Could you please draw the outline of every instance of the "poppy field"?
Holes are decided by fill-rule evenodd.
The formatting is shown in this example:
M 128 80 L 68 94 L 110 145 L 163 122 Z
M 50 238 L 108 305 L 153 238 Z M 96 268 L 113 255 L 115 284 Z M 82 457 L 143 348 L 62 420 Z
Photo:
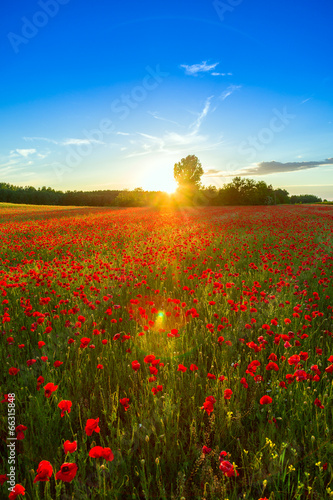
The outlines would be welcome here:
M 0 497 L 14 499 L 188 499 L 271 500 L 333 498 L 333 340 L 333 208 L 329 206 L 277 206 L 170 209 L 133 208 L 123 209 L 14 206 L 4 205 L 0 209 L 1 378 L 0 382 L 1 434 Z

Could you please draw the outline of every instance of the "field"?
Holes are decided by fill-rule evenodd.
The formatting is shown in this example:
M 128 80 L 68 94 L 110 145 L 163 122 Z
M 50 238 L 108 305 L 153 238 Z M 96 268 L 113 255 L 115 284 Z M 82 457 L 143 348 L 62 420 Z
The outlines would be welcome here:
M 333 498 L 333 350 L 332 346 L 333 290 L 333 207 L 324 206 L 228 207 L 175 210 L 42 207 L 2 205 L 0 209 L 1 379 L 1 433 L 0 498 L 13 498 L 48 499 L 224 499 L 273 500 Z

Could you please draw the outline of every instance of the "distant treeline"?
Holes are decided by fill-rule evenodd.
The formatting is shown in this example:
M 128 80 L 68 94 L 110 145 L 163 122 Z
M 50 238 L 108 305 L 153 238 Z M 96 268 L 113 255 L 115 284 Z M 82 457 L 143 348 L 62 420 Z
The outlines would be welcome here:
M 70 191 L 57 191 L 49 187 L 35 188 L 31 186 L 21 187 L 5 183 L 0 183 L 0 202 L 43 205 L 82 206 L 155 206 L 175 204 L 188 204 L 206 206 L 245 205 L 263 205 L 309 203 L 317 203 L 323 201 L 318 197 L 310 194 L 289 196 L 288 192 L 284 189 L 274 189 L 263 181 L 257 181 L 235 177 L 231 182 L 218 189 L 214 186 L 202 187 L 192 192 L 185 192 L 180 188 L 173 196 L 160 191 L 145 191 L 141 188 L 137 188 L 131 191 L 127 190 Z

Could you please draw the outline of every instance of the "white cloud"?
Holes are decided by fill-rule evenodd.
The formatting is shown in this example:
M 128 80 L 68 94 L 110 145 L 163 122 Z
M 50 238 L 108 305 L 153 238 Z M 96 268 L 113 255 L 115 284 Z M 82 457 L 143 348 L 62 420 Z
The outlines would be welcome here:
M 32 154 L 36 153 L 36 149 L 16 149 L 16 152 L 20 154 L 21 156 L 26 157 L 30 155 L 31 154 Z
M 199 129 L 203 120 L 207 115 L 210 107 L 210 103 L 211 99 L 215 96 L 211 96 L 206 100 L 205 105 L 201 113 L 200 112 L 196 120 L 190 126 L 190 128 L 193 128 L 193 132 L 191 133 L 195 134 Z
M 237 85 L 231 85 L 220 95 L 220 99 L 224 100 L 229 96 L 235 91 L 241 88 L 241 86 Z
M 285 163 L 273 161 L 254 163 L 247 167 L 245 167 L 239 170 L 235 170 L 231 172 L 217 170 L 212 168 L 203 173 L 205 177 L 219 177 L 242 176 L 260 176 L 278 173 L 293 172 L 298 172 L 315 168 L 327 166 L 330 168 L 331 164 L 333 167 L 333 158 L 329 158 L 321 161 L 313 160 L 315 161 L 291 162 L 287 162 Z
M 62 141 L 58 141 L 50 138 L 42 137 L 26 137 L 26 136 L 22 138 L 27 141 L 44 141 L 58 145 L 66 146 L 69 145 L 73 145 L 94 144 L 105 144 L 104 142 L 94 139 L 71 138 L 66 139 Z M 125 133 L 121 135 L 127 135 Z
M 26 141 L 44 141 L 56 144 L 58 144 L 58 141 L 49 138 L 43 137 L 24 137 L 22 138 Z
M 165 131 L 160 137 L 145 133 L 137 132 L 138 139 L 129 141 L 132 145 L 137 146 L 138 150 L 127 155 L 127 158 L 132 157 L 151 154 L 152 153 L 177 154 L 194 147 L 196 152 L 211 149 L 215 149 L 221 142 L 210 143 L 207 136 L 199 133 L 203 120 L 208 114 L 210 110 L 212 96 L 206 99 L 204 106 L 201 112 L 197 114 L 196 120 L 188 126 L 188 132 L 183 134 L 173 131 Z
M 118 131 L 117 133 L 116 131 L 116 135 L 129 136 L 130 134 L 126 132 L 122 132 Z
M 106 144 L 103 142 L 98 140 L 92 139 L 82 139 L 74 138 L 70 138 L 65 140 L 61 143 L 61 144 L 65 146 L 70 145 L 74 145 L 93 144 L 91 143 L 98 144 Z
M 178 126 L 182 126 L 179 123 L 172 120 L 167 119 L 160 116 L 159 116 L 157 112 L 152 112 L 148 111 L 148 114 L 152 115 L 154 118 L 159 120 L 168 122 L 174 124 Z
M 185 69 L 185 74 L 193 76 L 197 76 L 199 72 L 200 73 L 206 73 L 211 71 L 214 70 L 219 63 L 218 62 L 213 64 L 207 64 L 207 61 L 203 61 L 203 62 L 199 64 L 189 65 L 184 64 L 180 65 L 180 67 Z
M 15 150 L 11 150 L 9 156 L 9 158 L 17 158 L 21 156 L 21 155 L 16 152 Z

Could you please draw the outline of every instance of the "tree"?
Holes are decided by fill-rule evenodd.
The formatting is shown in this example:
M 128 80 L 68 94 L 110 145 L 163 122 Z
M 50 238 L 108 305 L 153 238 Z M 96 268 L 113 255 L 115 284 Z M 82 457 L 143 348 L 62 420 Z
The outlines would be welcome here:
M 279 188 L 278 188 L 274 190 L 274 196 L 276 205 L 277 204 L 289 204 L 290 198 L 289 199 L 289 194 L 287 190 Z
M 185 158 L 182 158 L 180 162 L 179 162 L 174 165 L 174 177 L 178 185 L 177 191 L 178 201 L 182 204 L 193 204 L 194 200 L 194 197 L 198 192 L 201 186 L 200 181 L 201 177 L 204 172 L 201 163 L 195 155 L 189 155 Z
M 204 172 L 201 163 L 195 155 L 189 155 L 185 158 L 182 158 L 180 162 L 176 163 L 174 166 L 174 177 L 179 186 L 179 187 L 194 188 L 198 189 L 200 186 L 200 179 Z

